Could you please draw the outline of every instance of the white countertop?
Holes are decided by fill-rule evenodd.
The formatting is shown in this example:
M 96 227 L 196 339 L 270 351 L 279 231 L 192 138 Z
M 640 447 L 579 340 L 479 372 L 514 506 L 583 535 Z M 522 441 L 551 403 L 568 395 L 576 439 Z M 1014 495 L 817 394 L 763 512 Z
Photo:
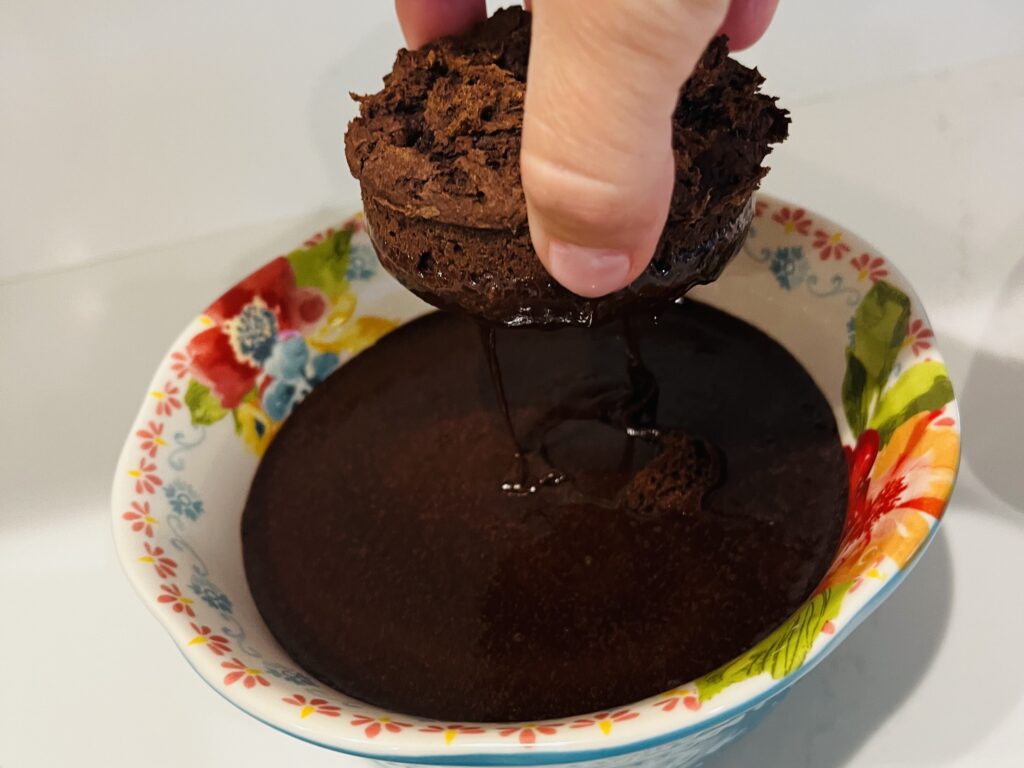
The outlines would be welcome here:
M 255 722 L 217 696 L 186 666 L 119 571 L 109 529 L 108 493 L 114 462 L 151 372 L 176 334 L 217 292 L 320 226 L 332 223 L 357 195 L 340 162 L 346 90 L 373 88 L 398 42 L 387 3 L 290 2 L 289 15 L 227 0 L 207 19 L 200 3 L 100 0 L 49 19 L 55 1 L 10 0 L 0 7 L 0 304 L 0 665 L 0 767 L 276 765 L 333 766 L 363 762 L 303 744 Z M 759 65 L 793 112 L 792 138 L 773 154 L 765 190 L 816 209 L 871 241 L 906 273 L 928 308 L 957 389 L 964 425 L 964 465 L 941 534 L 905 584 L 828 659 L 796 687 L 755 732 L 708 761 L 709 768 L 744 766 L 1017 766 L 1024 760 L 1024 620 L 1018 583 L 1024 554 L 1024 472 L 1019 445 L 1024 425 L 1024 228 L 1024 5 L 1013 0 L 970 3 L 848 3 L 786 0 L 769 38 L 744 57 Z

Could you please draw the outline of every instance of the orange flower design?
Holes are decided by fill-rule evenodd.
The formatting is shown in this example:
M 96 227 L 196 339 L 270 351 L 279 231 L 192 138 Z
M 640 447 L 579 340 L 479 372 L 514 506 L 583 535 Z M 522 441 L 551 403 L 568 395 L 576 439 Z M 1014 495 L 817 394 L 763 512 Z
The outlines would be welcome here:
M 814 236 L 813 247 L 819 250 L 819 255 L 822 260 L 827 260 L 831 258 L 842 261 L 843 256 L 851 249 L 848 245 L 842 241 L 842 235 L 840 232 L 830 233 L 820 229 L 815 231 Z
M 151 458 L 155 457 L 158 449 L 167 445 L 166 441 L 162 437 L 164 425 L 149 421 L 147 429 L 138 430 L 135 435 L 141 440 L 140 447 L 141 451 L 146 454 Z
M 188 374 L 191 366 L 191 360 L 187 355 L 180 351 L 176 351 L 171 354 L 171 369 L 174 373 L 177 379 L 181 379 Z
M 168 604 L 175 613 L 183 613 L 191 618 L 195 617 L 194 609 L 192 608 L 193 600 L 183 595 L 179 587 L 175 584 L 169 585 L 163 583 L 160 587 L 163 594 L 158 595 L 157 600 L 161 603 Z
M 181 408 L 183 402 L 179 399 L 180 389 L 170 381 L 167 381 L 161 390 L 155 390 L 151 392 L 151 396 L 157 401 L 156 413 L 160 416 L 171 416 L 175 410 Z
M 335 234 L 336 230 L 332 227 L 330 227 L 325 230 L 316 233 L 303 242 L 304 247 L 313 247 L 323 242 Z
M 518 739 L 521 744 L 534 744 L 537 740 L 538 734 L 548 736 L 556 734 L 558 728 L 562 726 L 562 723 L 547 724 L 539 725 L 530 723 L 523 726 L 517 726 L 500 729 L 499 734 L 502 737 L 507 737 L 518 734 Z
M 903 568 L 930 530 L 932 522 L 940 516 L 953 484 L 959 452 L 959 437 L 950 418 L 942 418 L 942 411 L 921 412 L 897 428 L 887 445 L 879 450 L 878 432 L 866 429 L 850 454 L 850 502 L 840 552 L 823 583 L 827 585 L 850 582 L 870 573 L 886 556 Z
M 340 706 L 330 704 L 326 699 L 320 698 L 307 699 L 304 695 L 298 694 L 294 694 L 293 696 L 281 698 L 284 702 L 300 708 L 300 718 L 304 719 L 314 714 L 319 714 L 331 717 L 336 717 L 340 716 L 341 710 Z
M 158 520 L 150 514 L 150 505 L 148 501 L 141 502 L 137 501 L 132 501 L 130 510 L 123 513 L 122 518 L 131 523 L 131 530 L 134 532 L 141 532 L 148 537 L 153 537 L 153 526 L 158 524 Z
M 222 662 L 221 665 L 224 669 L 230 670 L 224 678 L 224 685 L 231 685 L 240 680 L 245 688 L 250 689 L 257 685 L 264 686 L 270 686 L 269 681 L 262 675 L 263 671 L 262 669 L 246 666 L 240 659 L 234 658 L 230 661 Z
M 135 492 L 138 494 L 146 493 L 151 494 L 155 493 L 156 488 L 162 485 L 162 480 L 156 473 L 157 467 L 155 463 L 149 462 L 144 457 L 141 458 L 137 469 L 128 470 L 128 475 L 135 480 Z
M 220 656 L 230 652 L 230 642 L 226 636 L 215 634 L 209 626 L 190 623 L 191 627 L 196 634 L 188 643 L 189 646 L 206 645 L 214 655 Z
M 363 715 L 357 715 L 350 723 L 354 726 L 366 726 L 363 733 L 369 738 L 374 738 L 384 730 L 393 733 L 398 733 L 403 729 L 411 727 L 411 724 L 392 720 L 387 716 L 375 718 Z
M 857 272 L 859 281 L 869 280 L 875 282 L 880 279 L 887 277 L 889 273 L 885 266 L 884 260 L 879 257 L 873 257 L 865 253 L 854 259 L 849 263 Z
M 934 338 L 934 332 L 925 326 L 922 320 L 919 318 L 912 321 L 909 325 L 907 335 L 903 343 L 904 346 L 910 346 L 914 355 L 918 355 L 931 347 L 931 343 Z
M 695 711 L 701 709 L 701 702 L 695 689 L 691 688 L 677 688 L 664 693 L 661 699 L 652 705 L 666 712 L 672 711 L 680 704 L 691 711 Z
M 798 208 L 794 209 L 784 206 L 772 216 L 772 219 L 783 226 L 785 234 L 790 235 L 795 232 L 802 235 L 807 235 L 812 225 L 812 220 L 807 215 L 804 209 Z
M 626 721 L 636 718 L 639 713 L 626 709 L 613 712 L 603 712 L 588 718 L 578 719 L 571 724 L 570 728 L 576 729 L 592 727 L 596 725 L 602 732 L 606 736 L 610 734 L 614 723 Z
M 138 562 L 152 564 L 157 574 L 161 578 L 173 578 L 176 574 L 177 562 L 166 555 L 165 551 L 162 547 L 154 546 L 145 541 L 144 546 L 146 554 L 138 558 Z

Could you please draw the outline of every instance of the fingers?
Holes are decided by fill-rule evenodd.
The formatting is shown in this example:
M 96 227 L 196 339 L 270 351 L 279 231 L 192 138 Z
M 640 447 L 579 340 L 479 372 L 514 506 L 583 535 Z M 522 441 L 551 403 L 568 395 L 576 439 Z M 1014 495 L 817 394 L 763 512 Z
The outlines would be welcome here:
M 396 10 L 403 33 L 410 48 L 415 49 L 441 36 L 454 35 L 464 32 L 486 17 L 486 7 L 485 0 L 395 0 Z
M 734 51 L 744 49 L 757 42 L 765 32 L 773 17 L 778 4 L 778 0 L 732 0 L 726 17 L 719 31 L 729 36 L 729 48 Z
M 596 297 L 622 289 L 643 271 L 651 259 L 665 223 L 674 180 L 674 161 L 671 145 L 671 117 L 681 87 L 726 15 L 728 0 L 642 0 L 535 0 L 533 4 L 533 33 L 524 119 L 521 171 L 534 247 L 551 275 L 567 288 L 583 296 Z

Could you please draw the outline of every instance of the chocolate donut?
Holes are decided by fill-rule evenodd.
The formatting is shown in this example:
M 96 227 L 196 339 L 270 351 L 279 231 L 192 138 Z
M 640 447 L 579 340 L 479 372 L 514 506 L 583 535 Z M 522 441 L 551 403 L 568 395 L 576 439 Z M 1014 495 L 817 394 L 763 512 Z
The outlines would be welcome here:
M 759 92 L 763 77 L 729 57 L 725 37 L 714 38 L 681 93 L 673 118 L 675 185 L 668 219 L 650 266 L 629 287 L 595 300 L 575 295 L 552 279 L 536 256 L 529 234 L 518 165 L 532 16 L 520 8 L 502 9 L 463 36 L 443 38 L 416 51 L 401 50 L 381 92 L 359 97 L 360 115 L 348 127 L 345 152 L 352 173 L 360 181 L 366 218 L 382 264 L 406 287 L 437 307 L 460 310 L 493 323 L 514 326 L 590 325 L 621 314 L 630 306 L 674 301 L 693 286 L 715 280 L 740 247 L 753 215 L 752 195 L 767 170 L 761 165 L 771 146 L 787 137 L 789 117 L 774 98 Z

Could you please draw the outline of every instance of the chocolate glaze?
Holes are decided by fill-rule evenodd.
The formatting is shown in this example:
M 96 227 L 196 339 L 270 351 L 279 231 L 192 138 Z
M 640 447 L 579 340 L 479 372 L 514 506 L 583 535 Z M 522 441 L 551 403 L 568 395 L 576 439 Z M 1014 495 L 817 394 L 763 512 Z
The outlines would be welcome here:
M 512 467 L 506 474 L 500 485 L 502 491 L 516 495 L 534 493 L 542 487 L 558 485 L 566 479 L 565 474 L 551 466 L 543 450 L 529 451 L 522 446 L 517 436 L 504 386 L 504 381 L 497 352 L 495 328 L 485 323 L 477 323 L 480 333 L 491 379 L 494 389 L 498 407 L 504 422 L 509 440 L 508 446 L 514 450 Z
M 295 661 L 321 680 L 354 697 L 398 711 L 452 721 L 506 721 L 558 717 L 621 705 L 684 683 L 734 657 L 771 631 L 811 593 L 830 563 L 842 527 L 847 491 L 845 464 L 831 409 L 809 376 L 783 348 L 753 327 L 704 305 L 689 303 L 631 319 L 631 356 L 621 324 L 549 332 L 499 329 L 492 336 L 503 371 L 510 421 L 504 421 L 474 321 L 440 312 L 409 323 L 342 367 L 302 403 L 280 431 L 257 471 L 242 521 L 245 567 L 256 604 L 274 634 Z M 565 481 L 518 495 L 499 488 L 518 449 L 530 474 L 557 467 Z

